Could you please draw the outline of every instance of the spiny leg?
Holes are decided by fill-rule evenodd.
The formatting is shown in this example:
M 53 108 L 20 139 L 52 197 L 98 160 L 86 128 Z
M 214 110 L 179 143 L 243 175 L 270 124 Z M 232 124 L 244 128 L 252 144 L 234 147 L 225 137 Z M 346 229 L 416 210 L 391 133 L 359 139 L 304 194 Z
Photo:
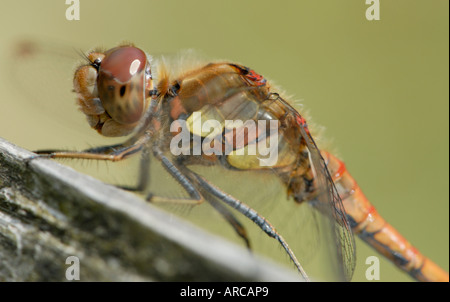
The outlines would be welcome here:
M 82 159 L 104 160 L 113 161 L 119 161 L 127 158 L 137 153 L 143 149 L 144 143 L 140 142 L 135 144 L 130 145 L 120 144 L 98 147 L 89 149 L 82 151 L 51 150 L 39 150 L 34 152 L 38 155 L 28 159 L 28 161 L 38 158 L 59 158 Z
M 276 239 L 282 246 L 285 250 L 302 276 L 306 281 L 310 281 L 308 276 L 287 243 L 284 239 L 276 230 L 270 223 L 270 222 L 250 207 L 244 203 L 219 189 L 201 176 L 192 171 L 190 172 L 197 180 L 202 187 L 209 192 L 230 206 L 234 208 L 254 222 L 256 224 L 269 236 Z

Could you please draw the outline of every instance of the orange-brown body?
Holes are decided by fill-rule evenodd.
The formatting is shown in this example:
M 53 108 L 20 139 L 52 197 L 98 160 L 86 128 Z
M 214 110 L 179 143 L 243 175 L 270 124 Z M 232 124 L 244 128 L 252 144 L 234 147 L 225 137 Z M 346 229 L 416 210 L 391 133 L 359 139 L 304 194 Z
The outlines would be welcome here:
M 440 282 L 449 282 L 449 275 L 432 261 L 422 254 L 395 229 L 381 217 L 375 208 L 366 197 L 356 182 L 346 169 L 344 163 L 328 152 L 322 152 L 323 155 L 343 203 L 354 233 L 390 260 L 396 265 L 417 280 L 421 281 Z

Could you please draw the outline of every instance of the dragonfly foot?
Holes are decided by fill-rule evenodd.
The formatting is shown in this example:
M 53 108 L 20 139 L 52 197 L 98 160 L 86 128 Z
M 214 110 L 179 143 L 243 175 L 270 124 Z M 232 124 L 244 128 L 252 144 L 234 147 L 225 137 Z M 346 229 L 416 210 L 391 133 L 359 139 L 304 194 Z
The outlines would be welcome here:
M 35 160 L 39 158 L 43 158 L 48 159 L 52 158 L 52 155 L 50 154 L 37 154 L 32 156 L 31 156 L 25 159 L 24 160 L 25 165 L 28 167 L 30 165 L 31 161 Z

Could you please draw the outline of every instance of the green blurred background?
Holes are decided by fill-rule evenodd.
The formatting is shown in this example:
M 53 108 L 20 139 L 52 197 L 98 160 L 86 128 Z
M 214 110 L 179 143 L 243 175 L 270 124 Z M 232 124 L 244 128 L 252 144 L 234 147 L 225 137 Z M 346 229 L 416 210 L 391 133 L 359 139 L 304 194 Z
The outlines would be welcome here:
M 53 43 L 61 43 L 84 51 L 99 45 L 110 47 L 124 40 L 131 41 L 151 53 L 175 53 L 181 49 L 193 48 L 212 58 L 221 58 L 244 63 L 275 82 L 302 104 L 312 118 L 312 124 L 324 126 L 323 140 L 327 147 L 344 159 L 348 168 L 380 213 L 426 255 L 449 271 L 449 85 L 448 61 L 449 55 L 449 2 L 445 0 L 381 0 L 381 20 L 368 22 L 365 17 L 366 4 L 364 0 L 272 1 L 109 1 L 103 0 L 81 1 L 81 21 L 65 20 L 66 1 L 44 0 L 37 1 L 3 0 L 0 15 L 0 136 L 27 149 L 63 147 L 77 149 L 97 144 L 98 135 L 89 130 L 85 133 L 60 125 L 67 113 L 46 115 L 28 103 L 20 88 L 11 83 L 11 74 L 28 83 L 25 72 L 14 73 L 15 66 L 21 64 L 10 55 L 14 44 L 21 37 L 32 37 Z M 52 65 L 42 70 L 43 84 L 29 82 L 43 91 L 43 103 L 62 86 L 70 90 L 71 69 L 62 77 L 46 78 L 45 74 L 52 73 Z M 353 281 L 365 281 L 366 257 L 377 254 L 357 239 L 357 267 Z M 380 281 L 407 281 L 412 280 L 382 258 Z M 66 119 L 83 120 L 74 108 L 72 95 L 70 100 L 59 99 L 61 107 L 72 109 L 74 116 Z

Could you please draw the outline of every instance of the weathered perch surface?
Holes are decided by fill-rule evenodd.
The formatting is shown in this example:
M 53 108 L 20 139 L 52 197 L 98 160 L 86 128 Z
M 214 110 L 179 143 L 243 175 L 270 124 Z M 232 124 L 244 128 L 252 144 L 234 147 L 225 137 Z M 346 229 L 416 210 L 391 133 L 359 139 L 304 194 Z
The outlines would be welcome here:
M 129 193 L 108 185 L 47 159 L 35 159 L 26 164 L 25 160 L 34 154 L 15 146 L 0 138 L 0 281 L 66 281 L 66 271 L 70 264 L 65 264 L 68 256 L 77 256 L 80 261 L 80 281 L 87 281 L 243 281 L 294 281 L 298 279 L 295 275 L 253 255 L 243 248 L 234 245 L 180 220 L 169 219 L 169 215 Z

